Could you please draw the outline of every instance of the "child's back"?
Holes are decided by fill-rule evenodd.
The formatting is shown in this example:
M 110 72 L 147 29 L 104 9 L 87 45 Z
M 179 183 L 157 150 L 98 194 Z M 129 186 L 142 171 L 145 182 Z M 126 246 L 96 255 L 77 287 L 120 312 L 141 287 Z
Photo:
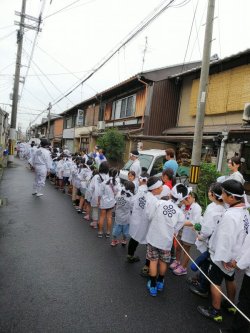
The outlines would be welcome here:
M 146 239 L 148 243 L 155 247 L 159 249 L 166 250 L 170 251 L 173 243 L 173 238 L 175 233 L 176 233 L 181 229 L 183 225 L 185 220 L 185 216 L 181 209 L 171 200 L 158 200 L 153 211 L 151 210 L 149 213 L 152 218 L 147 235 Z

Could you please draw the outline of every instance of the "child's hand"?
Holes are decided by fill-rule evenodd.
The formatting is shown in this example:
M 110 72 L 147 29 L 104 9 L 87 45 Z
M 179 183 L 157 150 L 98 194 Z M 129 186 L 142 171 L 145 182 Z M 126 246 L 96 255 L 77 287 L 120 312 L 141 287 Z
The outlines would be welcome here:
M 234 270 L 234 269 L 236 266 L 236 262 L 237 261 L 233 260 L 227 263 L 223 262 L 223 264 L 224 268 L 228 271 L 230 271 Z

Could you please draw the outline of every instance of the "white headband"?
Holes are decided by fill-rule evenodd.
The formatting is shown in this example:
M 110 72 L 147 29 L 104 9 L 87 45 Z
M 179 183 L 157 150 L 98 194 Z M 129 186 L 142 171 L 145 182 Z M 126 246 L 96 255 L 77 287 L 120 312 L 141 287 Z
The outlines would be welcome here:
M 152 185 L 148 187 L 148 191 L 149 189 L 150 191 L 158 188 L 162 186 L 163 185 L 162 181 L 158 180 L 157 182 Z
M 139 179 L 139 180 L 146 181 L 148 180 L 148 177 L 144 177 L 140 176 Z
M 132 153 L 130 153 L 130 157 L 133 156 L 138 158 L 140 156 L 138 155 L 140 154 L 136 155 Z
M 242 195 L 238 194 L 235 194 L 231 192 L 226 190 L 223 188 L 221 189 L 228 194 L 229 194 L 235 197 L 241 197 L 241 198 L 245 196 L 245 191 Z
M 172 196 L 176 199 L 177 199 L 177 202 L 175 203 L 178 203 L 182 201 L 187 198 L 192 191 L 192 187 L 188 187 L 188 189 L 187 187 L 188 191 L 187 195 L 183 197 L 182 193 L 178 193 L 176 189 L 177 187 L 177 185 L 175 185 L 172 189 L 170 193 L 171 193 Z
M 127 194 L 131 194 L 129 195 L 133 196 L 133 193 L 129 190 L 125 190 L 123 191 Z

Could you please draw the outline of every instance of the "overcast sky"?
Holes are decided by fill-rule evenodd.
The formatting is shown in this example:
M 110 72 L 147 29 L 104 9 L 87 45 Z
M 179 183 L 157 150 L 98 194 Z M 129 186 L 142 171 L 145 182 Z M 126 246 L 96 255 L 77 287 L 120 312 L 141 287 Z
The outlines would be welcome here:
M 20 91 L 21 99 L 18 110 L 17 123 L 24 130 L 32 123 L 41 123 L 41 116 L 45 117 L 47 113 L 43 113 L 37 118 L 38 114 L 47 109 L 49 102 L 53 104 L 62 96 L 83 79 L 113 50 L 149 15 L 162 3 L 168 4 L 169 0 L 51 0 L 44 1 L 36 0 L 27 0 L 26 14 L 38 17 L 44 3 L 42 30 L 38 35 L 35 45 L 34 53 L 30 63 L 30 57 L 36 33 L 32 30 L 25 31 L 23 47 L 21 76 L 25 77 L 25 84 L 20 84 Z M 163 67 L 190 61 L 200 60 L 202 55 L 207 5 L 208 0 L 176 0 L 171 7 L 167 9 L 137 36 L 125 46 L 100 70 L 87 81 L 66 98 L 53 106 L 52 113 L 59 113 L 88 98 L 142 71 Z M 250 47 L 249 37 L 250 25 L 249 15 L 250 11 L 250 0 L 216 0 L 215 15 L 213 34 L 212 54 L 217 53 L 220 59 L 242 51 Z M 9 112 L 11 111 L 10 93 L 12 92 L 17 48 L 16 39 L 16 32 L 18 28 L 13 21 L 21 19 L 13 12 L 21 10 L 22 0 L 0 0 L 0 107 Z M 34 22 L 25 20 L 27 24 L 34 24 Z

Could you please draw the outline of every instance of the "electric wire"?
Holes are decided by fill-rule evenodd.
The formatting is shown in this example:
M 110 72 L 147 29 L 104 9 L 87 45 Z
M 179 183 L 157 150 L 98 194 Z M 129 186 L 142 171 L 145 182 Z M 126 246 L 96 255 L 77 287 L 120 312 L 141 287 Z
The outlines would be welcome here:
M 80 80 L 80 78 L 76 75 L 74 75 L 78 73 L 77 72 L 73 72 L 71 71 L 64 65 L 52 56 L 46 51 L 38 45 L 37 44 L 37 48 L 44 53 L 56 63 L 66 70 L 67 72 L 73 76 L 78 80 Z M 91 86 L 90 85 L 85 83 L 88 87 L 96 93 L 98 92 Z M 87 71 L 83 71 L 81 72 L 88 73 L 90 72 L 90 70 L 85 70 Z M 79 73 L 81 73 L 80 71 Z
M 151 23 L 161 14 L 175 2 L 177 0 L 169 0 L 167 4 L 165 4 L 167 0 L 165 0 L 156 8 L 131 32 L 115 47 L 115 50 L 111 50 L 100 62 L 96 64 L 90 74 L 89 74 L 78 83 L 69 91 L 63 96 L 59 98 L 52 102 L 52 106 L 57 104 L 63 99 L 68 96 L 75 90 L 83 83 L 89 79 L 91 77 L 107 63 L 123 46 L 127 44 L 134 38 Z
M 53 82 L 50 78 L 47 77 L 45 73 L 43 73 L 43 72 L 39 66 L 33 61 L 35 60 L 31 60 L 31 62 L 44 76 L 51 84 L 59 93 L 63 93 L 58 88 Z M 52 94 L 51 96 L 50 91 L 49 93 L 46 87 L 46 90 L 48 93 L 51 99 L 52 98 L 53 100 Z M 68 101 L 73 104 L 75 104 L 70 100 L 67 96 Z M 38 78 L 40 81 L 41 82 L 42 82 L 39 76 Z
M 80 2 L 78 1 L 83 1 L 81 0 L 77 0 L 73 2 L 66 6 L 51 14 L 45 17 L 44 16 L 44 20 L 49 18 L 57 14 L 62 12 L 63 11 L 74 5 L 74 4 Z M 82 5 L 87 4 L 91 2 L 95 1 L 97 0 L 95 0 L 92 0 L 88 1 Z
M 182 74 L 184 67 L 186 58 L 190 43 L 191 35 L 192 35 L 193 27 L 196 16 L 198 5 L 198 0 L 197 1 L 196 6 L 193 17 L 190 29 L 188 40 L 185 53 L 182 66 L 181 71 Z
M 2 37 L 0 37 L 0 41 L 1 41 L 8 38 L 9 37 L 15 33 L 16 33 L 16 30 L 13 31 Z

